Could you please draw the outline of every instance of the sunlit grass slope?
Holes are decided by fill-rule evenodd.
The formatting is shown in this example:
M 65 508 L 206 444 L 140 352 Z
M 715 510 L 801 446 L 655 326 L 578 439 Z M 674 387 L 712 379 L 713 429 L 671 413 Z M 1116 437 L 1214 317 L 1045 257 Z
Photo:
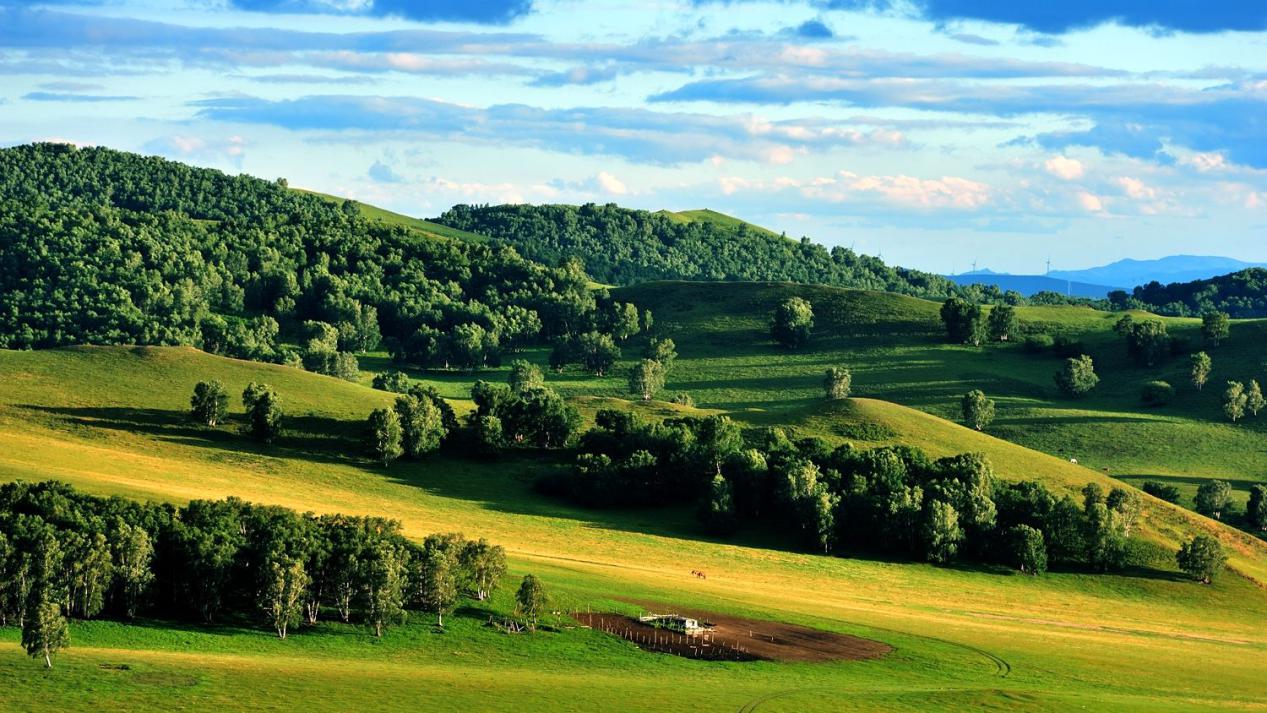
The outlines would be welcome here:
M 1002 438 L 1099 469 L 1138 485 L 1146 478 L 1173 482 L 1190 497 L 1201 479 L 1216 477 L 1232 481 L 1242 502 L 1249 483 L 1267 481 L 1267 415 L 1232 425 L 1223 418 L 1220 397 L 1227 379 L 1267 381 L 1261 345 L 1267 341 L 1267 321 L 1233 321 L 1230 341 L 1210 351 L 1215 371 L 1203 392 L 1189 386 L 1187 357 L 1176 357 L 1154 368 L 1141 368 L 1128 361 L 1123 340 L 1111 330 L 1120 315 L 1076 307 L 1020 307 L 1023 329 L 1080 338 L 1096 363 L 1101 385 L 1087 398 L 1072 400 L 1058 396 L 1052 377 L 1062 360 L 1052 354 L 1026 354 L 1017 343 L 976 348 L 945 343 L 936 303 L 892 294 L 786 284 L 658 283 L 620 289 L 616 295 L 653 309 L 659 329 L 674 339 L 683 357 L 669 378 L 669 390 L 688 390 L 702 406 L 724 409 L 761 409 L 772 423 L 820 399 L 822 374 L 828 366 L 845 365 L 853 370 L 855 394 L 895 402 L 948 419 L 958 418 L 958 397 L 977 387 L 998 401 L 998 417 L 989 432 Z M 810 346 L 792 353 L 776 346 L 768 336 L 768 315 L 777 302 L 791 295 L 802 295 L 813 303 L 817 328 Z M 1172 405 L 1147 409 L 1139 399 L 1143 382 L 1165 378 L 1178 392 Z M 1200 347 L 1198 320 L 1165 318 L 1170 331 Z
M 0 478 L 60 478 L 91 492 L 174 502 L 231 495 L 318 512 L 374 513 L 399 518 L 411 536 L 450 529 L 487 537 L 508 547 L 514 573 L 537 572 L 558 596 L 561 608 L 635 599 L 772 617 L 873 637 L 897 646 L 894 654 L 875 662 L 808 665 L 702 663 L 641 652 L 587 629 L 512 638 L 481 627 L 488 613 L 477 608 L 458 615 L 442 635 L 418 620 L 375 643 L 363 630 L 329 624 L 280 642 L 254 627 L 211 629 L 166 625 L 74 624 L 74 645 L 47 676 L 20 653 L 11 629 L 0 652 L 0 708 L 20 709 L 35 702 L 60 709 L 133 710 L 146 707 L 347 710 L 373 703 L 382 709 L 471 710 L 732 710 L 761 699 L 761 711 L 910 710 L 977 708 L 1144 710 L 1263 707 L 1267 664 L 1267 596 L 1246 578 L 1228 575 L 1209 588 L 1179 579 L 1161 551 L 1174 529 L 1217 526 L 1151 502 L 1145 530 L 1159 557 L 1120 576 L 1056 572 L 1040 579 L 983 570 L 808 555 L 792 551 L 781 533 L 747 532 L 731 543 L 696 535 L 689 507 L 651 511 L 587 511 L 535 494 L 534 475 L 557 465 L 546 457 L 487 462 L 447 456 L 381 470 L 355 453 L 360 419 L 391 397 L 357 385 L 281 367 L 236 361 L 176 348 L 86 348 L 0 354 Z M 949 424 L 918 411 L 867 399 L 831 406 L 791 394 L 792 404 L 775 408 L 773 398 L 733 407 L 705 398 L 701 408 L 723 407 L 751 424 L 788 420 L 800 431 L 841 440 L 852 422 L 873 422 L 935 454 L 985 449 L 1005 477 L 1029 477 L 1070 488 L 1104 475 Z M 210 431 L 183 418 L 192 384 L 205 378 L 220 378 L 234 394 L 252 380 L 267 381 L 281 393 L 292 433 L 274 446 L 257 446 L 236 433 L 236 422 Z M 569 375 L 561 384 L 587 413 L 604 406 L 643 408 L 658 417 L 690 410 L 666 404 L 629 405 L 602 394 L 611 382 Z M 1220 528 L 1241 571 L 1262 579 L 1264 553 Z M 689 376 L 698 347 L 686 346 L 679 368 Z M 505 591 L 491 606 L 502 612 L 509 606 Z M 707 570 L 707 581 L 689 576 L 690 569 Z
M 373 205 L 357 202 L 357 206 L 362 216 L 391 225 L 406 227 L 432 237 L 437 237 L 469 242 L 487 242 L 489 237 L 453 228 L 422 219 L 401 214 Z M 346 199 L 339 197 L 303 189 L 296 189 L 340 204 Z

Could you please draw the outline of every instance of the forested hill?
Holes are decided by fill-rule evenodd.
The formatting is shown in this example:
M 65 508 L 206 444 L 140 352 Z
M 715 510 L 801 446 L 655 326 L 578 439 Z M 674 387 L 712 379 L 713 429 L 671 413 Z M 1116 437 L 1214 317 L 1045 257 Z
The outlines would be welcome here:
M 1251 268 L 1230 274 L 1212 278 L 1165 285 L 1155 282 L 1136 287 L 1129 296 L 1125 293 L 1113 293 L 1109 296 L 1115 304 L 1125 308 L 1138 308 L 1174 316 L 1196 316 L 1212 311 L 1223 311 L 1236 318 L 1267 317 L 1267 269 Z
M 659 279 L 792 281 L 886 291 L 939 299 L 961 292 L 954 283 L 938 275 L 888 266 L 877 258 L 861 255 L 840 246 L 830 250 L 807 239 L 791 240 L 737 221 L 735 225 L 713 220 L 674 220 L 676 214 L 655 213 L 609 205 L 545 205 L 455 206 L 434 221 L 451 227 L 487 235 L 513 244 L 525 257 L 553 265 L 568 257 L 580 257 L 588 273 L 602 282 L 624 285 Z
M 265 181 L 107 149 L 36 143 L 0 151 L 0 349 L 80 344 L 186 344 L 237 357 L 295 363 L 326 373 L 346 372 L 351 353 L 374 349 L 381 341 L 410 362 L 476 365 L 496 359 L 502 350 L 558 336 L 609 330 L 618 308 L 575 267 L 552 268 L 521 258 L 512 248 L 429 236 L 407 227 L 364 218 L 357 205 L 288 190 L 284 181 Z

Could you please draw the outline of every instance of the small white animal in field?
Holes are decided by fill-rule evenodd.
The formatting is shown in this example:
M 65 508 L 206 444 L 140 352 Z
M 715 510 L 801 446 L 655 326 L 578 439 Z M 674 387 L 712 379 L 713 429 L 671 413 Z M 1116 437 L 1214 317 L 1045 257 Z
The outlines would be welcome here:
M 1075 458 L 1070 458 L 1069 461 L 1072 464 L 1078 464 L 1078 460 Z

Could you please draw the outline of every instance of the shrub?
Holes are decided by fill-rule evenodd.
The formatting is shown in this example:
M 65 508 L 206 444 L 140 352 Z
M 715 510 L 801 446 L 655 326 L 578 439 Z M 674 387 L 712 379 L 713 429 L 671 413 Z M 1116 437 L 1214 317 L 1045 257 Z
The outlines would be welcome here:
M 1026 353 L 1037 354 L 1047 352 L 1053 349 L 1055 342 L 1052 336 L 1045 334 L 1035 334 L 1027 337 L 1022 344 L 1022 348 Z
M 1084 345 L 1080 339 L 1066 335 L 1059 335 L 1054 338 L 1052 348 L 1055 353 L 1059 356 L 1069 358 L 1079 357 L 1085 353 Z
M 1143 491 L 1148 494 L 1171 503 L 1177 503 L 1180 497 L 1180 492 L 1178 488 L 1172 485 L 1163 483 L 1156 481 L 1145 481 L 1141 486 Z
M 1174 389 L 1168 382 L 1160 380 L 1145 382 L 1141 392 L 1141 399 L 1143 403 L 1149 406 L 1158 407 L 1164 406 L 1170 403 L 1173 399 L 1174 393 Z

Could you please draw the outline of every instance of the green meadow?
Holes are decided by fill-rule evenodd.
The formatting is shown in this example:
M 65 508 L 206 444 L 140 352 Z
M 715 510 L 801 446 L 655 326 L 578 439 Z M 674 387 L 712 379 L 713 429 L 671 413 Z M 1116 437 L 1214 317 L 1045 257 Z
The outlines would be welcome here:
M 489 603 L 466 602 L 441 633 L 420 615 L 377 640 L 362 627 L 327 622 L 280 641 L 256 620 L 231 621 L 215 627 L 161 621 L 72 623 L 72 643 L 49 672 L 20 652 L 15 629 L 0 630 L 0 708 L 110 709 L 165 708 L 511 710 L 743 710 L 784 711 L 978 709 L 1198 710 L 1267 708 L 1263 684 L 1267 670 L 1267 547 L 1259 540 L 1175 506 L 1148 497 L 1131 568 L 1109 576 L 1065 570 L 1034 578 L 984 566 L 939 567 L 901 561 L 817 556 L 800 552 L 786 533 L 747 529 L 725 542 L 699 534 L 690 506 L 652 510 L 589 511 L 534 492 L 533 480 L 568 464 L 559 456 L 516 456 L 489 462 L 451 454 L 379 468 L 359 454 L 363 418 L 392 397 L 368 388 L 370 372 L 391 366 L 381 354 L 362 357 L 363 383 L 354 384 L 289 368 L 222 358 L 187 348 L 81 347 L 0 355 L 0 478 L 63 480 L 88 492 L 175 503 L 229 495 L 309 511 L 384 515 L 399 519 L 410 538 L 447 530 L 485 537 L 508 548 L 512 574 L 537 573 L 555 597 L 550 627 L 535 634 L 507 635 L 485 624 L 513 607 L 506 586 Z M 1001 478 L 1037 480 L 1070 492 L 1091 481 L 1166 479 L 1188 489 L 1201 478 L 1226 477 L 1241 485 L 1261 479 L 1260 423 L 1224 424 L 1217 409 L 1222 380 L 1255 376 L 1261 323 L 1235 322 L 1229 344 L 1212 351 L 1216 373 L 1202 394 L 1187 388 L 1181 359 L 1148 371 L 1129 364 L 1110 315 L 1077 308 L 1021 308 L 1024 327 L 1077 335 L 1095 357 L 1103 382 L 1090 397 L 1073 402 L 1058 398 L 1050 378 L 1060 360 L 1002 344 L 977 349 L 943 344 L 935 303 L 884 294 L 776 284 L 670 284 L 623 288 L 616 295 L 655 310 L 658 331 L 676 340 L 679 354 L 665 392 L 690 392 L 696 408 L 624 401 L 623 376 L 546 375 L 590 419 L 599 408 L 632 408 L 658 418 L 681 412 L 723 412 L 749 426 L 776 425 L 862 447 L 902 441 L 936 454 L 987 452 Z M 637 612 L 643 608 L 697 608 L 786 621 L 873 638 L 896 648 L 881 660 L 819 664 L 703 662 L 644 652 L 618 638 L 575 626 L 564 612 L 581 608 Z M 235 396 L 249 381 L 266 381 L 279 392 L 289 420 L 279 443 L 260 446 L 239 434 L 240 412 L 216 430 L 193 426 L 185 415 L 193 383 L 219 378 Z M 778 350 L 765 333 L 772 304 L 794 292 L 810 299 L 817 315 L 814 341 L 802 352 Z M 1185 580 L 1172 559 L 1179 541 L 1199 532 L 1215 533 L 1231 555 L 1229 572 L 1208 587 Z M 980 387 L 999 401 L 999 418 L 984 435 L 954 424 L 959 394 Z M 856 399 L 830 405 L 821 399 L 821 375 L 832 364 L 853 369 Z M 460 400 L 476 378 L 505 379 L 505 368 L 476 374 L 410 372 Z M 1139 384 L 1154 377 L 1172 380 L 1180 396 L 1168 407 L 1147 410 L 1139 404 Z M 1191 321 L 1167 320 L 1173 333 L 1196 335 Z M 621 364 L 638 357 L 635 339 Z

